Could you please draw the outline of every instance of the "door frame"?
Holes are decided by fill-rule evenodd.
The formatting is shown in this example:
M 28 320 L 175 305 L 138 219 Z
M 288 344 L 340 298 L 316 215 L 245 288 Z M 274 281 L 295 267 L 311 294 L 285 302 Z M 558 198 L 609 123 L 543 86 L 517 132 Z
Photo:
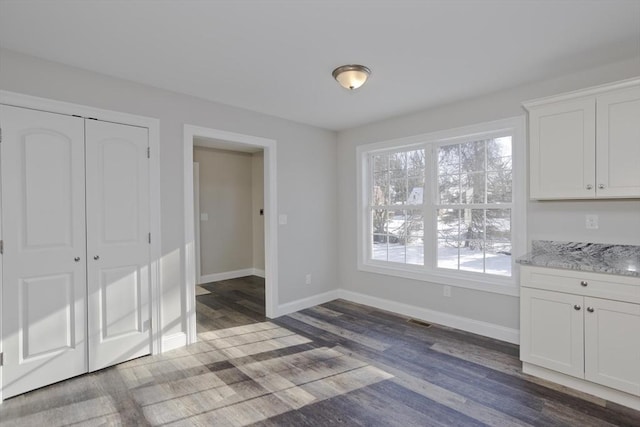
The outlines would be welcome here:
M 197 342 L 195 300 L 196 275 L 195 246 L 193 158 L 194 137 L 200 137 L 220 140 L 234 144 L 262 148 L 264 153 L 265 255 L 265 309 L 267 318 L 277 317 L 278 285 L 278 218 L 277 211 L 276 140 L 266 138 L 185 124 L 184 129 L 184 215 L 185 223 L 184 236 L 184 263 L 185 267 L 184 288 L 187 340 L 188 344 Z
M 147 128 L 149 133 L 150 162 L 149 167 L 149 174 L 150 192 L 149 196 L 150 210 L 150 229 L 151 235 L 149 271 L 150 283 L 151 333 L 151 354 L 158 354 L 162 351 L 161 274 L 161 238 L 160 197 L 160 154 L 159 120 L 154 118 L 136 115 L 44 98 L 8 91 L 0 90 L 0 104 L 37 110 L 67 115 L 79 115 L 86 118 L 93 118 L 104 121 Z M 0 255 L 0 308 L 2 304 L 3 286 L 2 279 L 2 269 L 3 257 Z M 2 401 L 2 369 L 0 365 L 0 404 Z M 0 205 L 0 239 L 2 239 L 2 211 Z M 2 335 L 0 332 L 0 352 L 3 351 L 2 340 Z M 2 325 L 0 316 L 0 331 L 2 331 Z M 0 180 L 0 197 L 2 189 Z

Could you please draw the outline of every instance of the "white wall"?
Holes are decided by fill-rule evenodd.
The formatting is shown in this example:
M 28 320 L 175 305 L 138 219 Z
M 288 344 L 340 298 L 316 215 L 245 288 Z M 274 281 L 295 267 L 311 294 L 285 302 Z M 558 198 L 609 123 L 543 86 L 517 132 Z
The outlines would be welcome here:
M 196 215 L 196 219 L 200 219 L 200 263 L 202 276 L 253 268 L 253 229 L 252 206 L 253 202 L 252 179 L 252 154 L 194 146 L 194 161 L 199 163 L 199 199 L 200 213 Z M 206 214 L 206 221 L 200 218 L 200 214 Z
M 0 50 L 0 89 L 160 119 L 162 255 L 162 313 L 164 334 L 185 332 L 183 282 L 184 275 L 183 160 L 183 123 L 273 139 L 277 140 L 278 211 L 289 215 L 288 225 L 281 226 L 279 232 L 279 274 L 278 293 L 281 304 L 335 289 L 337 285 L 337 210 L 335 192 L 337 187 L 336 146 L 335 133 L 273 117 L 223 105 L 71 67 L 5 50 Z M 305 275 L 308 271 L 314 274 L 313 285 L 304 285 Z
M 515 88 L 400 117 L 386 120 L 338 133 L 339 205 L 339 275 L 342 288 L 368 295 L 515 329 L 519 328 L 519 298 L 454 287 L 451 298 L 443 298 L 442 285 L 363 272 L 356 269 L 356 146 L 363 144 L 421 134 L 525 114 L 520 102 L 530 99 L 546 96 L 640 75 L 640 60 L 634 58 L 629 60 L 567 76 Z M 543 239 L 630 244 L 640 244 L 640 200 L 628 201 L 556 202 L 528 202 L 528 239 Z M 600 229 L 587 231 L 584 227 L 585 213 L 599 214 L 600 218 Z
M 264 153 L 261 152 L 252 154 L 252 203 L 253 235 L 253 251 L 252 268 L 259 270 L 265 270 L 265 239 L 264 216 L 260 214 L 260 209 L 264 209 Z

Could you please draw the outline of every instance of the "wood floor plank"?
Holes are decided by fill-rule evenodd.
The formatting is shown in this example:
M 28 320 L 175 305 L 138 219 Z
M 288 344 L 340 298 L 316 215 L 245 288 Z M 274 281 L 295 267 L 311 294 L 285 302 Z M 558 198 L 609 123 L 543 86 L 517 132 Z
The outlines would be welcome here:
M 264 316 L 264 280 L 256 276 L 200 285 L 197 290 L 197 327 L 199 343 L 156 356 L 144 357 L 9 399 L 0 406 L 0 426 L 112 425 L 137 426 L 334 426 L 478 426 L 640 426 L 640 412 L 521 373 L 518 346 L 438 325 L 417 325 L 405 317 L 371 307 L 338 300 L 272 320 Z

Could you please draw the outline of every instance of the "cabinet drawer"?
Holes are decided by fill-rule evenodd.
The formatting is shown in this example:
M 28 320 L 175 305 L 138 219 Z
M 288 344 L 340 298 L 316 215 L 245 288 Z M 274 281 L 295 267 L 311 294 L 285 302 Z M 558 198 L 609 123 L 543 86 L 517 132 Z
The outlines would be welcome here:
M 631 277 L 584 272 L 539 267 L 521 266 L 521 284 L 525 287 L 562 292 L 634 303 L 640 303 L 640 279 Z

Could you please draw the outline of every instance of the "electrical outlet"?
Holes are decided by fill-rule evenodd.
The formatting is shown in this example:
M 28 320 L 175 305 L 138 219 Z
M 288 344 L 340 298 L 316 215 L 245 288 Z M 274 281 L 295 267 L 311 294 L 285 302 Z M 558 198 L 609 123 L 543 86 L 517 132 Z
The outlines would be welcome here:
M 443 288 L 443 295 L 446 297 L 451 297 L 451 286 L 447 285 L 446 284 Z
M 306 274 L 305 279 L 305 284 L 307 285 L 311 285 L 312 281 L 312 277 L 311 274 Z
M 598 229 L 599 227 L 599 219 L 598 215 L 586 215 L 585 218 L 585 223 L 586 229 Z

